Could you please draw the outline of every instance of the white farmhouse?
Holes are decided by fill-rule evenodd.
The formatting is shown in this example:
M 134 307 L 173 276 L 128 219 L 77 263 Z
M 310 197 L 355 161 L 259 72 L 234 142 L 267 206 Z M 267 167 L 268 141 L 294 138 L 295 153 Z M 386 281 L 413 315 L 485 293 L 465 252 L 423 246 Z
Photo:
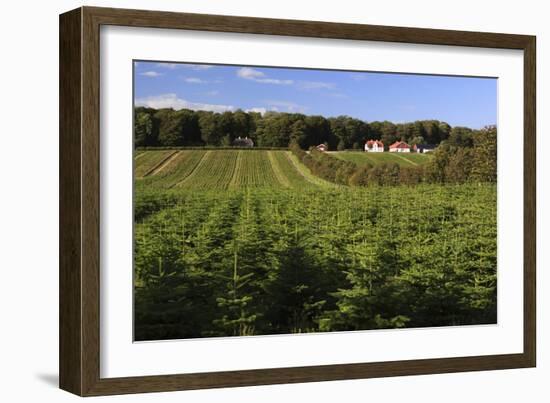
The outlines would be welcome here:
M 391 145 L 390 144 L 389 151 L 392 152 L 410 152 L 411 147 L 406 143 L 403 141 L 396 141 L 396 142 Z
M 384 145 L 381 141 L 377 140 L 371 140 L 373 139 L 366 141 L 364 148 L 365 152 L 384 152 Z
M 325 144 L 320 144 L 316 146 L 316 149 L 321 152 L 324 152 L 328 150 L 328 146 Z

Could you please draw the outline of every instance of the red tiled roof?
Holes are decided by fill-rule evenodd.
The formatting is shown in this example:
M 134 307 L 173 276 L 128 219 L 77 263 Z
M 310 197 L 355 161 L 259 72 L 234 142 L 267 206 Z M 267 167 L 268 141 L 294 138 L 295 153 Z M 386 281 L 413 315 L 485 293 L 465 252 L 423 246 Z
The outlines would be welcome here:
M 367 144 L 368 148 L 369 147 L 375 144 L 378 144 L 379 147 L 383 147 L 384 145 L 381 141 L 377 140 L 371 140 L 373 139 L 369 140 L 368 140 L 366 144 Z
M 402 141 L 397 141 L 391 145 L 390 144 L 390 148 L 410 148 L 410 146 L 406 143 Z

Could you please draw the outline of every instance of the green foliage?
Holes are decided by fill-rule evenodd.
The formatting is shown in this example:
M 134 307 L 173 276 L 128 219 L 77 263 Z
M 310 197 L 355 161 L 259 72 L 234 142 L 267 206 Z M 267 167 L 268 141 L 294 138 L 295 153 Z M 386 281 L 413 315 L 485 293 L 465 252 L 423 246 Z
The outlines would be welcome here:
M 135 332 L 137 340 L 334 331 L 496 323 L 496 186 L 492 184 L 421 184 L 414 187 L 404 186 L 340 187 L 281 188 L 278 183 L 262 187 L 243 185 L 222 192 L 207 189 L 190 191 L 185 187 L 163 190 L 152 182 L 146 187 L 136 185 L 136 207 L 142 212 L 135 225 Z M 285 152 L 274 152 L 283 160 Z M 202 181 L 212 180 L 204 175 Z
M 313 174 L 327 181 L 342 185 L 358 186 L 379 185 L 416 184 L 423 182 L 424 171 L 422 166 L 416 166 L 414 162 L 408 162 L 405 158 L 405 163 L 411 167 L 403 167 L 394 162 L 393 156 L 388 153 L 386 156 L 390 157 L 387 162 L 375 165 L 367 164 L 358 165 L 355 163 L 346 159 L 336 158 L 326 153 L 317 151 L 315 148 L 310 149 L 309 154 L 300 149 L 297 144 L 293 144 L 290 148 L 293 153 L 304 165 L 308 167 Z
M 153 150 L 141 151 L 135 158 L 135 185 L 138 193 L 149 195 L 153 198 L 153 193 L 156 189 L 177 191 L 182 189 L 193 190 L 222 190 L 246 187 L 274 187 L 279 186 L 285 188 L 303 189 L 320 186 L 334 187 L 336 186 L 315 176 L 292 156 L 289 151 L 276 149 L 195 148 L 182 148 L 180 149 Z M 147 211 L 155 208 L 147 205 L 142 207 L 138 202 L 135 209 Z
M 459 148 L 452 154 L 451 154 L 444 169 L 444 174 L 447 181 L 454 183 L 464 183 L 471 177 L 472 169 L 475 159 L 475 154 L 471 148 Z
M 303 119 L 299 119 L 294 122 L 291 127 L 290 132 L 290 144 L 295 143 L 302 147 L 307 147 L 307 127 Z
M 350 177 L 349 182 L 350 186 L 367 186 L 369 183 L 369 178 L 368 180 L 369 173 L 373 166 L 369 164 L 365 164 L 358 167 L 353 173 Z
M 384 163 L 395 163 L 403 167 L 412 167 L 428 163 L 430 159 L 430 154 L 414 153 L 367 152 L 361 151 L 347 151 L 345 152 L 341 152 L 331 153 L 330 155 L 336 158 L 342 159 L 342 160 L 354 162 L 357 166 L 368 165 L 375 166 Z
M 472 171 L 472 179 L 481 182 L 496 182 L 497 172 L 497 131 L 495 126 L 490 126 L 474 133 L 474 141 Z
M 448 138 L 447 143 L 452 146 L 461 147 L 472 147 L 473 143 L 473 130 L 469 128 L 465 127 L 453 127 Z
M 153 131 L 153 120 L 150 114 L 144 112 L 140 112 L 135 115 L 134 131 L 135 147 L 144 146 L 148 144 L 157 144 L 157 138 L 155 138 Z
M 159 129 L 158 140 L 161 145 L 170 146 L 197 145 L 202 143 L 198 116 L 195 112 L 183 109 L 175 112 L 171 109 L 162 109 L 155 114 L 155 118 L 159 120 Z
M 262 115 L 256 112 L 245 112 L 240 110 L 217 113 L 205 111 L 158 109 L 135 107 L 134 132 L 136 146 L 142 147 L 161 146 L 167 147 L 197 145 L 216 146 L 230 146 L 236 137 L 249 137 L 258 145 L 268 147 L 288 147 L 290 143 L 294 142 L 304 149 L 324 143 L 332 150 L 361 149 L 368 139 L 381 139 L 387 146 L 397 140 L 403 140 L 413 144 L 423 142 L 437 144 L 449 138 L 452 129 L 447 123 L 434 120 L 427 120 L 396 124 L 388 121 L 378 122 L 367 122 L 347 116 L 340 116 L 328 118 L 317 115 L 306 115 L 295 113 L 268 112 Z
M 204 144 L 217 145 L 221 144 L 222 132 L 220 126 L 219 119 L 219 115 L 212 112 L 206 112 L 199 115 L 199 123 L 201 138 Z
M 425 170 L 425 177 L 428 182 L 433 183 L 445 183 L 447 179 L 446 174 L 446 168 L 449 163 L 450 157 L 453 151 L 449 146 L 443 144 L 436 149 L 432 154 L 432 158 L 430 162 L 426 165 Z

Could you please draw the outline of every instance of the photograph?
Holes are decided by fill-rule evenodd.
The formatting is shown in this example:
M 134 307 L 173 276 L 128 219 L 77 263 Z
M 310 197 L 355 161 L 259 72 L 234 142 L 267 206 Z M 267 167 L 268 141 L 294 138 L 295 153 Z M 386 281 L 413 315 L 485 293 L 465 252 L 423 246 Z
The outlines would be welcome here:
M 133 133 L 119 133 L 133 137 L 133 324 L 134 342 L 185 339 L 347 332 L 497 324 L 497 78 L 374 71 L 354 71 L 288 67 L 208 64 L 195 61 L 133 60 L 133 76 Z

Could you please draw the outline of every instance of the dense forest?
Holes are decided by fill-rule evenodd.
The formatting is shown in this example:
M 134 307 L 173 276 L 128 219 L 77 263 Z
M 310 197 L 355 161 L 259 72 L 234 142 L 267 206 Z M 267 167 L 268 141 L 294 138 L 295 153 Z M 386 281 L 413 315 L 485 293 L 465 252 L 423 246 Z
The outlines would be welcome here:
M 403 140 L 411 144 L 439 144 L 444 141 L 451 146 L 462 147 L 471 147 L 477 131 L 464 127 L 452 127 L 447 123 L 436 120 L 424 120 L 407 123 L 394 123 L 387 121 L 379 121 L 367 122 L 347 116 L 327 117 L 292 113 L 268 112 L 264 114 L 239 110 L 232 112 L 217 113 L 204 111 L 157 109 L 136 106 L 134 118 L 135 147 L 214 146 L 231 146 L 237 137 L 250 137 L 258 147 L 286 147 L 296 142 L 303 150 L 326 142 L 330 150 L 362 149 L 367 139 L 379 139 L 387 146 L 398 140 Z

